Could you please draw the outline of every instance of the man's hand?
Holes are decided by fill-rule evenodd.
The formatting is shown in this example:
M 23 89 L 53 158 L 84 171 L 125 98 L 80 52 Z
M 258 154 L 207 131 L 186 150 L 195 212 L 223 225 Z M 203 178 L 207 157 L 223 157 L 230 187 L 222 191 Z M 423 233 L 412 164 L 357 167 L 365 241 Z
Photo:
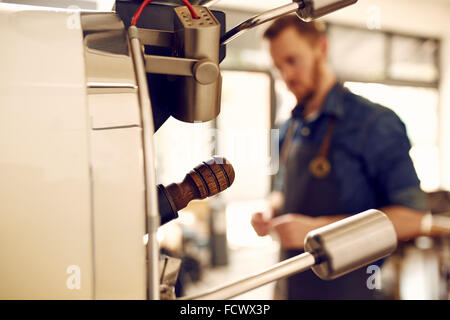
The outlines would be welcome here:
M 286 214 L 275 218 L 271 220 L 270 224 L 270 228 L 274 230 L 278 234 L 281 244 L 282 248 L 287 249 L 303 249 L 304 245 L 304 241 L 306 234 L 310 231 L 318 228 L 327 224 L 323 219 L 311 217 L 299 214 Z
M 263 236 L 267 235 L 270 231 L 270 221 L 271 217 L 267 218 L 264 213 L 260 212 L 257 212 L 252 215 L 251 223 L 255 231 L 258 235 L 259 236 Z
M 279 191 L 272 191 L 269 196 L 268 202 L 269 206 L 268 210 L 264 212 L 257 212 L 253 214 L 251 219 L 251 223 L 256 233 L 260 236 L 266 236 L 270 231 L 270 220 L 274 217 L 276 213 L 280 211 L 284 203 L 284 198 L 283 194 Z

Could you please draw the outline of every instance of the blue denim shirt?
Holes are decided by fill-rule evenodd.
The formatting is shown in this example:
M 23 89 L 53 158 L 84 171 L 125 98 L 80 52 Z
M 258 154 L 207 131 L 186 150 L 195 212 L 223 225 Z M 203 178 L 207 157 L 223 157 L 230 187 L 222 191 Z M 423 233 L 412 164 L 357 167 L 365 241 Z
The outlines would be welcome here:
M 391 205 L 398 205 L 420 210 L 427 210 L 426 196 L 420 188 L 420 183 L 409 154 L 411 146 L 406 131 L 405 125 L 392 110 L 369 101 L 336 84 L 329 93 L 317 118 L 310 122 L 306 121 L 302 116 L 302 107 L 298 106 L 292 111 L 292 117 L 280 126 L 280 150 L 290 123 L 294 117 L 300 121 L 292 143 L 301 143 L 306 140 L 318 145 L 322 143 L 327 127 L 329 116 L 337 117 L 330 148 L 329 157 L 338 184 L 340 208 L 336 208 L 335 214 L 352 214 L 373 208 L 378 208 Z M 281 190 L 282 184 L 282 177 L 278 176 L 275 183 L 275 189 Z

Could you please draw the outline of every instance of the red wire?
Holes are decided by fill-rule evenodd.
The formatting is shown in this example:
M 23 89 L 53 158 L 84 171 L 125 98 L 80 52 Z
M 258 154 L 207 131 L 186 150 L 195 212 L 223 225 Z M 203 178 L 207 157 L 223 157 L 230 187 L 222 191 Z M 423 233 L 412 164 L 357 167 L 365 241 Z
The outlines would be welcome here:
M 152 0 L 145 0 L 141 5 L 137 11 L 134 15 L 131 22 L 131 25 L 134 26 L 136 25 L 144 9 Z
M 141 5 L 137 11 L 134 15 L 131 22 L 131 25 L 134 26 L 136 25 L 145 7 L 153 1 L 151 0 L 145 0 Z M 194 19 L 199 19 L 199 17 L 195 11 L 195 10 L 188 0 L 181 0 L 188 8 L 191 14 Z
M 199 17 L 195 11 L 195 10 L 188 0 L 181 0 L 181 2 L 183 2 L 188 8 L 190 12 L 192 17 L 195 19 L 199 19 Z

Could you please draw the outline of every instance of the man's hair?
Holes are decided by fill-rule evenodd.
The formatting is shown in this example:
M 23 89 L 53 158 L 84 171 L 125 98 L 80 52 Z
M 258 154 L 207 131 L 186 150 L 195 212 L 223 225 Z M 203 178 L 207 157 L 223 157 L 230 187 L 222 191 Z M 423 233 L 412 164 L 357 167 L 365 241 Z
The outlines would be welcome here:
M 316 21 L 309 22 L 305 22 L 298 18 L 296 14 L 290 14 L 277 19 L 272 24 L 264 33 L 264 38 L 271 40 L 277 37 L 280 33 L 286 29 L 291 27 L 295 28 L 300 35 L 305 37 L 313 44 L 321 37 L 325 35 L 325 26 L 323 23 Z

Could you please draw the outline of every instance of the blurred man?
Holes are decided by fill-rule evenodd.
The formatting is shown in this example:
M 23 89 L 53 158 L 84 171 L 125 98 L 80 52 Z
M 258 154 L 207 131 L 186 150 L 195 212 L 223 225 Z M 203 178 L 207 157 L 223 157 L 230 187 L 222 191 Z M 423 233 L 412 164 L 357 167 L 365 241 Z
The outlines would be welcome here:
M 316 22 L 306 23 L 291 15 L 276 20 L 266 31 L 264 37 L 269 40 L 272 59 L 291 92 L 296 96 L 297 103 L 289 120 L 280 126 L 280 157 L 281 167 L 274 192 L 271 196 L 272 210 L 268 216 L 260 212 L 253 214 L 252 224 L 258 235 L 263 236 L 272 231 L 276 232 L 282 244 L 282 260 L 302 253 L 305 236 L 309 231 L 371 208 L 377 208 L 387 214 L 394 224 L 399 240 L 410 239 L 423 234 L 422 221 L 427 209 L 425 196 L 420 187 L 420 183 L 409 155 L 410 145 L 404 125 L 394 112 L 350 92 L 339 84 L 334 73 L 327 62 L 327 42 L 322 26 Z M 322 281 L 310 271 L 295 275 L 277 286 L 278 298 L 299 299 L 373 299 L 375 290 L 368 289 L 366 268 L 362 268 L 333 281 Z

